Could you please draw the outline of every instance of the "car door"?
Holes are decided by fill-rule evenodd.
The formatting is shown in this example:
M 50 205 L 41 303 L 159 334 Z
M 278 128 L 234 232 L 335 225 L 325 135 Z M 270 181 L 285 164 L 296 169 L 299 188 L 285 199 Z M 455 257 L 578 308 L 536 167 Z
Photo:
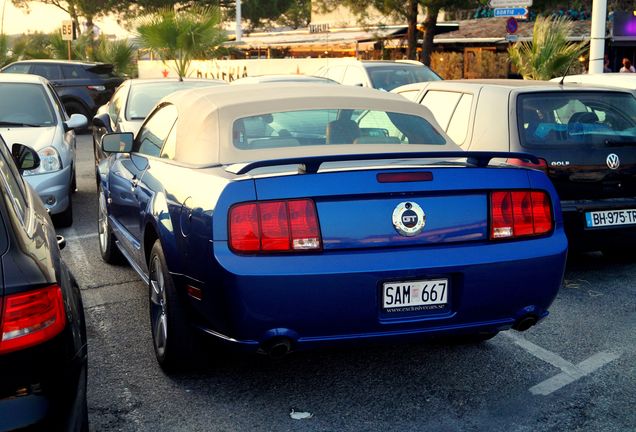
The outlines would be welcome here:
M 133 151 L 129 154 L 119 154 L 109 172 L 109 184 L 111 191 L 111 214 L 124 234 L 127 244 L 123 244 L 137 261 L 142 263 L 141 248 L 141 241 L 142 225 L 144 221 L 146 205 L 152 196 L 154 187 L 145 183 L 143 178 L 146 171 L 154 159 L 160 156 L 161 149 L 176 119 L 176 110 L 173 105 L 164 105 L 157 108 L 149 117 L 140 130 L 133 144 Z

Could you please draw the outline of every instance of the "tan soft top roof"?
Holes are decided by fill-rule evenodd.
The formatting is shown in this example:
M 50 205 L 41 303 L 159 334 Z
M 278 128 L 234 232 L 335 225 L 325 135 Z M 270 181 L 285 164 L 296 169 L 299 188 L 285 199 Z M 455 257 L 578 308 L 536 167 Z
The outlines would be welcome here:
M 462 151 L 443 132 L 428 109 L 421 105 L 405 100 L 403 96 L 360 87 L 303 83 L 263 84 L 235 86 L 223 86 L 185 90 L 173 93 L 161 100 L 160 104 L 169 103 L 176 105 L 178 116 L 176 127 L 177 141 L 175 161 L 201 166 L 217 164 L 228 164 L 253 161 L 317 155 L 398 152 L 445 151 Z M 232 126 L 235 119 L 277 112 L 310 109 L 368 109 L 416 115 L 427 119 L 447 140 L 447 145 L 415 145 L 393 144 L 381 145 L 373 144 L 306 146 L 253 150 L 237 149 L 232 142 Z

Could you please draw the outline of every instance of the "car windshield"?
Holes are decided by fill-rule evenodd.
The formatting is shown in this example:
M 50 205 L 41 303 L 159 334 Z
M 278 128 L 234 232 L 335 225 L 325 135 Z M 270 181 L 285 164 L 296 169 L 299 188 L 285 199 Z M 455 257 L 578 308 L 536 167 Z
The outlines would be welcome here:
M 422 144 L 445 145 L 447 140 L 425 119 L 416 115 L 370 110 L 336 109 L 316 109 L 312 110 L 277 112 L 237 119 L 233 125 L 233 142 L 235 147 L 246 150 L 285 147 L 338 144 Z
M 56 117 L 53 110 L 53 107 L 43 85 L 39 84 L 21 83 L 2 83 L 0 86 L 0 126 L 27 127 L 52 126 L 56 124 Z
M 199 87 L 206 87 L 219 84 L 213 81 L 208 82 L 204 81 L 166 81 L 168 82 L 144 83 L 139 83 L 131 85 L 125 115 L 127 120 L 143 120 L 158 101 L 165 96 L 176 91 L 189 89 Z
M 418 82 L 437 81 L 441 79 L 435 72 L 423 65 L 399 64 L 400 63 L 383 66 L 375 66 L 367 68 L 373 87 L 377 89 L 382 89 L 386 91 L 390 91 L 400 86 Z
M 517 102 L 517 112 L 518 126 L 521 144 L 528 147 L 578 145 L 615 145 L 636 143 L 636 99 L 631 94 L 608 92 L 567 92 L 540 93 L 519 95 Z

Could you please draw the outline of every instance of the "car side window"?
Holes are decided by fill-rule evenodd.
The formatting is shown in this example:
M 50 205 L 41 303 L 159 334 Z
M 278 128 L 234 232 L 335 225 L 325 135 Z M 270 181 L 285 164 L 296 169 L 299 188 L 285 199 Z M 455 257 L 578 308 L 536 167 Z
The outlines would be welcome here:
M 366 75 L 362 69 L 356 66 L 351 65 L 346 68 L 346 71 L 342 80 L 342 85 L 351 85 L 353 86 L 360 85 L 364 86 L 367 81 Z
M 164 141 L 165 141 L 177 118 L 177 111 L 175 105 L 169 104 L 161 107 L 155 111 L 141 129 L 138 135 L 135 145 L 135 150 L 139 153 L 155 157 L 159 157 Z
M 110 104 L 109 105 L 109 115 L 112 122 L 116 124 L 120 116 L 122 109 L 123 95 L 125 92 L 123 87 L 117 90 L 113 96 Z M 128 87 L 125 87 L 126 91 L 128 90 Z
M 86 74 L 85 75 L 84 70 L 82 67 L 75 65 L 62 65 L 62 71 L 65 79 L 77 79 L 84 78 Z
M 175 156 L 176 152 L 176 131 L 177 127 L 175 123 L 169 134 L 161 151 L 160 157 L 166 159 L 173 160 Z
M 24 222 L 28 206 L 26 198 L 26 190 L 22 178 L 13 163 L 7 159 L 8 152 L 3 151 L 0 157 L 0 179 L 4 184 L 4 188 L 7 192 L 7 201 L 11 203 L 22 222 Z M 5 146 L 5 143 L 0 143 L 0 145 Z
M 34 64 L 31 73 L 41 76 L 50 80 L 58 80 L 62 79 L 62 74 L 59 65 L 53 64 Z
M 32 64 L 26 63 L 20 63 L 12 65 L 11 65 L 4 69 L 3 72 L 8 73 L 29 73 L 29 69 L 31 65 Z
M 423 105 L 430 109 L 437 121 L 443 130 L 447 130 L 452 115 L 463 93 L 454 92 L 440 91 L 433 90 L 426 93 L 421 103 Z
M 463 94 L 458 104 L 457 105 L 450 121 L 446 132 L 454 142 L 461 146 L 465 143 L 467 135 L 473 96 L 470 94 Z
M 47 84 L 47 88 L 49 92 L 50 92 L 57 110 L 60 114 L 62 118 L 63 121 L 67 120 L 68 116 L 65 110 L 63 105 L 59 99 L 57 93 L 53 87 L 49 84 Z

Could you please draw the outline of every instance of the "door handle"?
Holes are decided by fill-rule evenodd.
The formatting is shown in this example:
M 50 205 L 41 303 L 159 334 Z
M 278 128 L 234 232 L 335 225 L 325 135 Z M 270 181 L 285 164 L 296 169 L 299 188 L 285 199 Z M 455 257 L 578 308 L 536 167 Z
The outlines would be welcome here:
M 134 192 L 138 186 L 139 180 L 135 175 L 131 180 L 131 191 Z

